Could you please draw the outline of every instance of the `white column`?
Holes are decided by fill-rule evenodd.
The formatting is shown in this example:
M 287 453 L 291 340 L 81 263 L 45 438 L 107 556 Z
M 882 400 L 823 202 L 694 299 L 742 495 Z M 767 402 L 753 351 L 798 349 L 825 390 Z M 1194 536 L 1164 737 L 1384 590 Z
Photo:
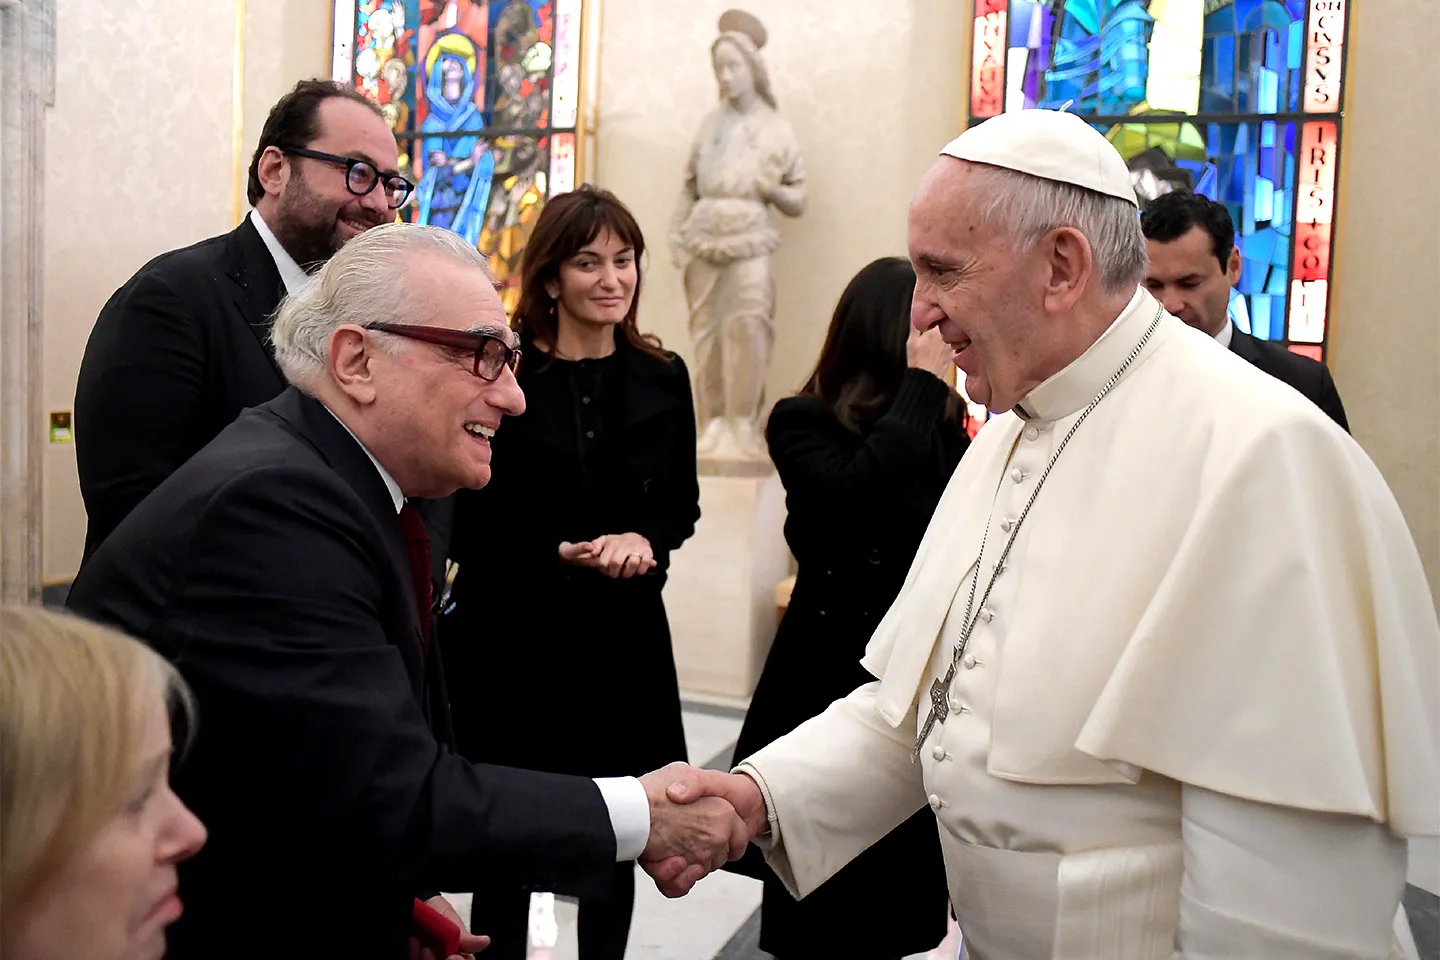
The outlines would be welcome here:
M 753 692 L 776 631 L 775 586 L 787 575 L 790 557 L 782 532 L 786 513 L 783 487 L 767 460 L 759 476 L 717 476 L 702 470 L 699 480 L 701 514 L 694 537 L 674 553 L 664 595 L 681 692 L 738 703 L 747 700 Z
M 54 101 L 55 0 L 0 0 L 0 133 L 0 601 L 11 603 L 39 600 L 42 574 L 41 538 L 42 448 L 41 376 L 44 156 L 45 108 Z

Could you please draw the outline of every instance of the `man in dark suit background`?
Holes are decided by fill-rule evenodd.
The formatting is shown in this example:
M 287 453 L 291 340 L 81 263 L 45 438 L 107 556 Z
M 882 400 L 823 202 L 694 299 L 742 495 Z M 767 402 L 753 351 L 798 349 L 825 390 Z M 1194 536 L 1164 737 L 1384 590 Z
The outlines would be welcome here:
M 1173 315 L 1212 336 L 1242 358 L 1305 395 L 1347 432 L 1348 422 L 1331 374 L 1324 364 L 1286 349 L 1283 345 L 1254 337 L 1236 328 L 1227 315 L 1230 290 L 1239 280 L 1242 262 L 1235 244 L 1234 226 L 1226 207 L 1205 197 L 1179 190 L 1149 201 L 1142 217 L 1142 229 L 1146 238 L 1149 261 L 1144 285 Z
M 141 500 L 245 409 L 276 397 L 286 386 L 268 342 L 274 312 L 286 290 L 294 293 L 309 269 L 329 259 L 350 237 L 393 219 L 412 188 L 396 171 L 397 143 L 377 108 L 352 88 L 328 81 L 302 81 L 271 108 L 249 170 L 248 197 L 253 211 L 231 232 L 152 259 L 112 296 L 99 315 L 81 363 L 75 401 L 75 438 L 80 487 L 88 516 L 85 559 Z M 426 516 L 438 543 L 448 542 L 448 503 L 426 505 Z M 443 569 L 443 550 L 436 550 L 436 575 Z
M 315 280 L 287 299 L 273 328 L 277 363 L 293 387 L 241 416 L 154 490 L 95 551 L 68 595 L 72 610 L 141 637 L 175 664 L 197 695 L 199 736 L 176 772 L 176 791 L 208 826 L 212 842 L 179 875 L 187 912 L 169 933 L 171 959 L 346 957 L 351 960 L 397 960 L 405 954 L 413 897 L 485 882 L 602 895 L 616 863 L 637 858 L 669 879 L 681 856 L 691 865 L 661 889 L 673 896 L 744 849 L 744 827 L 725 802 L 680 807 L 664 799 L 667 786 L 692 774 L 678 763 L 641 778 L 590 779 L 470 764 L 452 751 L 442 666 L 430 640 L 424 546 L 407 498 L 447 496 L 460 486 L 478 488 L 491 476 L 489 437 L 525 405 L 514 375 L 514 337 L 481 255 L 462 239 L 438 228 L 393 223 L 365 233 L 335 255 Z M 606 695 L 556 662 L 550 696 L 532 708 L 565 711 L 583 725 L 587 711 L 604 709 Z M 506 542 L 475 545 L 489 551 L 490 604 L 506 605 Z

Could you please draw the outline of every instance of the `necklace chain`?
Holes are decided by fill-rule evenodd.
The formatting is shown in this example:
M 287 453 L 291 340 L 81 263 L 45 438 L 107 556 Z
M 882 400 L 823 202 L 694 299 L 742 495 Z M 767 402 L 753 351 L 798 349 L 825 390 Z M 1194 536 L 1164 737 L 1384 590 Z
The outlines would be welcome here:
M 937 720 L 943 721 L 948 713 L 948 704 L 942 713 L 943 693 L 947 695 L 981 613 L 1001 572 L 1026 518 L 1056 463 L 1081 425 L 1114 387 L 1140 354 L 1159 325 L 1163 312 L 1161 307 L 1142 336 L 1113 375 L 1107 380 L 1071 426 L 1054 451 L 1019 516 L 1009 530 L 1009 536 L 993 569 L 977 608 L 976 595 L 993 516 L 987 521 L 969 590 L 961 632 L 943 679 L 932 690 L 932 705 L 911 758 L 918 757 L 919 750 Z

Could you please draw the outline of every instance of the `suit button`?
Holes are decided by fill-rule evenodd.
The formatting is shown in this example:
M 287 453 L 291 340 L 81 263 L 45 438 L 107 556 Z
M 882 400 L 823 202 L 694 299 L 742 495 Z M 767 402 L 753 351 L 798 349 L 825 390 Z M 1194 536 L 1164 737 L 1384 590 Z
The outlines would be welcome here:
M 868 562 L 873 565 L 879 565 L 882 560 L 880 551 L 877 549 L 872 549 L 869 554 L 868 558 Z
M 933 811 L 939 811 L 944 806 L 944 802 L 937 794 L 931 794 L 928 798 L 929 805 Z
M 1024 480 L 1027 474 L 1019 468 L 1017 467 L 1011 470 L 1010 476 L 1013 482 L 1018 484 Z
M 979 614 L 980 618 L 983 622 L 989 623 L 993 620 L 994 614 L 990 608 L 983 606 Z
M 818 616 L 825 617 L 827 614 L 826 610 L 822 609 L 818 611 Z
M 829 577 L 833 575 L 833 569 L 826 569 L 824 572 L 825 576 Z
M 587 405 L 591 403 L 591 399 L 588 395 L 581 398 L 582 404 Z
M 587 439 L 594 439 L 595 434 L 593 430 L 587 430 L 585 434 Z
M 974 669 L 978 662 L 976 658 L 972 655 L 966 655 L 963 660 L 963 664 L 966 669 Z
M 1039 430 L 1033 426 L 1025 429 L 1024 436 L 1026 440 L 1031 441 L 1038 439 L 1039 434 Z
M 946 759 L 947 753 L 944 747 L 939 745 L 935 745 L 932 750 L 932 758 L 937 761 L 942 761 Z

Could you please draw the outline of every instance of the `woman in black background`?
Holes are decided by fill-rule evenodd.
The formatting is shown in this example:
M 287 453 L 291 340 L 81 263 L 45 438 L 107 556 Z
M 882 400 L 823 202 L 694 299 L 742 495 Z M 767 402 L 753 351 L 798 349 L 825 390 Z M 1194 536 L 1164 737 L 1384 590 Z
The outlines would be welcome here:
M 899 590 L 937 502 L 968 444 L 962 401 L 942 380 L 953 353 L 934 331 L 917 335 L 907 322 L 916 277 L 906 259 L 886 258 L 869 264 L 850 282 L 837 305 L 816 369 L 799 395 L 777 402 L 766 427 L 769 449 L 787 493 L 786 539 L 799 565 L 795 587 L 754 695 L 734 754 L 737 760 L 750 755 L 872 679 L 859 664 L 867 641 Z M 948 895 L 934 814 L 924 808 L 801 902 L 792 898 L 752 849 L 737 867 L 765 881 L 760 948 L 782 959 L 835 955 L 863 960 L 929 951 L 945 937 Z
M 687 757 L 676 673 L 662 591 L 671 552 L 692 534 L 699 515 L 694 412 L 685 363 L 636 328 L 644 239 L 631 213 L 609 192 L 584 186 L 547 202 L 526 248 L 515 323 L 525 355 L 518 376 L 528 404 L 524 415 L 506 422 L 493 439 L 494 476 L 487 488 L 459 493 L 451 555 L 460 568 L 453 587 L 454 610 L 441 618 L 440 632 L 459 747 L 470 760 L 595 777 L 638 775 Z M 578 931 L 580 960 L 622 960 L 635 897 L 632 863 L 619 864 L 607 899 L 580 899 Z M 487 959 L 524 958 L 529 893 L 519 890 L 478 890 L 471 926 L 493 937 Z

